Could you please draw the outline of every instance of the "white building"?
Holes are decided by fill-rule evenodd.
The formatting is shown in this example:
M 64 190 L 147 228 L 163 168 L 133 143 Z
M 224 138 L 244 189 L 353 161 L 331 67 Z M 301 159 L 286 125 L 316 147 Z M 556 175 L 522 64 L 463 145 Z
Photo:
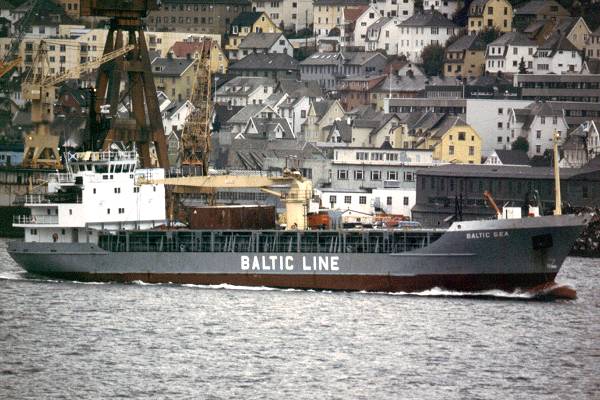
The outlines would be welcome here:
M 562 147 L 564 157 L 560 162 L 560 167 L 571 168 L 580 168 L 596 157 L 600 156 L 600 135 L 597 127 L 594 121 L 590 120 L 585 122 L 570 132 Z
M 387 214 L 398 215 L 402 215 L 411 218 L 411 209 L 416 203 L 416 189 L 383 188 L 380 189 L 374 189 L 372 192 L 375 206 Z
M 162 113 L 163 117 L 163 124 L 165 135 L 168 136 L 174 131 L 181 131 L 187 119 L 190 114 L 195 108 L 192 103 L 188 99 L 185 102 L 174 105 L 164 112 Z
M 453 35 L 459 31 L 459 27 L 437 11 L 426 10 L 422 13 L 416 14 L 399 24 L 400 30 L 398 37 L 398 54 L 406 56 L 409 61 L 416 62 L 420 62 L 421 53 L 424 48 L 431 44 L 438 44 L 443 47 L 447 40 Z
M 253 11 L 261 12 L 265 12 L 278 27 L 283 27 L 287 30 L 297 31 L 308 27 L 313 22 L 313 5 L 312 0 L 280 0 L 274 1 L 266 0 L 253 0 L 252 5 Z
M 218 88 L 215 94 L 216 103 L 228 104 L 234 106 L 243 106 L 261 104 L 270 96 L 273 94 L 276 83 L 273 79 L 262 77 L 235 77 Z
M 381 16 L 385 17 L 396 18 L 400 21 L 404 21 L 410 17 L 414 14 L 414 0 L 372 0 L 372 4 L 378 9 Z
M 365 10 L 364 10 L 360 16 L 356 20 L 354 28 L 353 35 L 352 45 L 355 46 L 364 48 L 366 45 L 366 39 L 367 31 L 368 27 L 374 23 L 381 18 L 379 11 L 375 6 L 372 5 Z
M 529 145 L 528 157 L 543 155 L 546 150 L 552 149 L 553 145 L 553 136 L 555 131 L 561 138 L 561 145 L 567 136 L 568 126 L 564 116 L 564 110 L 556 108 L 545 102 L 536 102 L 522 109 L 510 109 L 509 114 L 509 118 L 511 137 L 513 141 L 520 137 L 524 137 L 527 141 Z
M 295 136 L 300 134 L 302 128 L 302 124 L 306 121 L 310 104 L 310 97 L 304 96 L 296 99 L 290 97 L 283 103 L 279 105 L 278 111 L 282 117 L 284 117 L 288 122 Z
M 511 109 L 524 108 L 530 105 L 532 101 L 528 100 L 504 99 L 466 99 L 466 122 L 477 131 L 481 139 L 481 148 L 482 156 L 487 157 L 496 149 L 507 150 L 511 149 L 511 143 L 516 139 L 511 134 L 511 128 L 509 120 Z
M 577 73 L 582 70 L 583 60 L 579 51 L 566 37 L 557 32 L 551 35 L 543 44 L 539 46 L 534 56 L 534 73 L 539 74 L 545 74 L 550 73 L 554 74 L 573 73 Z
M 538 47 L 536 43 L 528 38 L 526 35 L 518 32 L 510 32 L 503 35 L 487 46 L 486 53 L 486 71 L 490 73 L 496 73 L 501 72 L 514 74 L 519 72 L 519 65 L 523 62 L 527 72 L 532 72 L 534 65 L 534 55 Z
M 293 57 L 293 47 L 287 38 L 281 33 L 276 33 L 252 32 L 243 38 L 238 48 L 237 57 L 235 58 L 231 57 L 230 59 L 236 60 L 234 59 L 240 60 L 248 55 L 253 53 L 264 54 L 274 54 L 272 53 L 286 54 Z M 235 55 L 235 52 L 230 52 L 230 56 Z
M 382 17 L 375 23 L 368 27 L 366 41 L 366 51 L 385 50 L 387 55 L 394 55 L 398 54 L 398 40 L 397 40 L 399 32 L 398 20 L 387 17 Z
M 96 243 L 101 230 L 146 229 L 165 224 L 165 193 L 163 185 L 141 185 L 137 183 L 140 178 L 153 179 L 164 179 L 164 169 L 136 169 L 137 156 L 135 152 L 120 152 L 109 151 L 71 154 L 66 173 L 51 174 L 48 179 L 48 195 L 26 195 L 25 206 L 31 209 L 31 215 L 16 217 L 15 226 L 25 228 L 25 241 L 29 242 Z
M 423 0 L 423 9 L 427 10 L 432 8 L 441 13 L 445 18 L 451 19 L 458 10 L 460 5 L 458 0 Z

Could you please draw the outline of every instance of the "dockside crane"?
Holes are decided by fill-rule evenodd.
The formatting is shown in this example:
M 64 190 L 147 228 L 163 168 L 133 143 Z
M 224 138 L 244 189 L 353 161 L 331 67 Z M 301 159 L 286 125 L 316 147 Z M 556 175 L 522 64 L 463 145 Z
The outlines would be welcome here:
M 81 73 L 96 69 L 105 63 L 123 56 L 134 49 L 133 45 L 124 46 L 97 59 L 77 66 L 57 75 L 50 75 L 49 70 L 47 43 L 41 40 L 31 68 L 28 72 L 22 85 L 23 97 L 31 102 L 31 118 L 35 127 L 33 132 L 25 137 L 25 148 L 22 166 L 32 168 L 60 168 L 61 162 L 58 150 L 59 146 L 59 137 L 48 129 L 54 117 L 55 86 L 69 79 L 77 78 Z
M 196 72 L 190 100 L 194 108 L 188 116 L 183 127 L 181 137 L 180 156 L 182 172 L 186 175 L 208 175 L 209 159 L 211 147 L 210 140 L 212 111 L 213 107 L 211 97 L 210 43 L 204 42 L 195 63 Z M 208 50 L 205 55 L 204 49 L 208 44 Z

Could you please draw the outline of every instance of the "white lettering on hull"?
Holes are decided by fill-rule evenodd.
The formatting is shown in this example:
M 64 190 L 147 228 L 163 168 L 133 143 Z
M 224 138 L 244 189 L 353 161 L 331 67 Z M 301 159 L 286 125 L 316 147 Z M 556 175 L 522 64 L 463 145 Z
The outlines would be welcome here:
M 301 256 L 301 263 L 297 263 L 295 256 L 280 256 L 272 255 L 252 256 L 242 255 L 240 258 L 240 267 L 242 271 L 294 271 L 297 265 L 302 265 L 301 270 L 306 271 L 339 271 L 339 256 Z
M 466 239 L 469 240 L 476 239 L 480 239 L 501 238 L 508 237 L 509 235 L 508 231 L 495 231 L 493 232 L 485 231 L 483 232 L 478 232 L 466 233 Z

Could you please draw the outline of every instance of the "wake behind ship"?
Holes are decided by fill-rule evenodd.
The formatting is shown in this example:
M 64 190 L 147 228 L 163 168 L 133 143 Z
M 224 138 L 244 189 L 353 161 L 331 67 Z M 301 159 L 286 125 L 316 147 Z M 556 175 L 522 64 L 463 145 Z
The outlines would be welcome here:
M 28 196 L 25 205 L 31 209 L 31 216 L 15 218 L 15 225 L 25 228 L 25 240 L 9 243 L 9 254 L 28 272 L 46 276 L 85 281 L 132 281 L 238 285 L 312 289 L 416 292 L 437 287 L 450 290 L 467 291 L 528 289 L 552 283 L 572 245 L 590 218 L 585 215 L 571 215 L 455 222 L 447 229 L 369 229 L 307 230 L 298 210 L 306 210 L 312 195 L 311 183 L 298 176 L 284 177 L 290 188 L 286 196 L 288 230 L 213 230 L 165 229 L 165 184 L 176 184 L 164 177 L 163 169 L 137 169 L 135 152 L 79 153 L 66 174 L 56 174 L 49 180 L 47 196 Z M 202 185 L 210 184 L 210 177 L 203 177 Z

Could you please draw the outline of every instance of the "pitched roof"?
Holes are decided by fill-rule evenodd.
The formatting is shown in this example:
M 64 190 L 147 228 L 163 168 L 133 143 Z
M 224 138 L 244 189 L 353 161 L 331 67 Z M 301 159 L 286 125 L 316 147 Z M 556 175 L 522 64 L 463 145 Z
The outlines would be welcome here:
M 221 125 L 227 122 L 230 118 L 241 110 L 244 106 L 237 106 L 225 105 L 216 103 L 212 106 L 215 114 L 215 120 L 219 122 Z
M 534 46 L 537 44 L 528 37 L 528 36 L 522 33 L 518 32 L 508 32 L 503 35 L 488 45 L 489 46 L 505 46 L 509 45 L 516 46 Z
M 263 14 L 263 12 L 258 12 L 242 11 L 238 16 L 234 18 L 230 25 L 233 26 L 252 26 Z
M 239 49 L 269 49 L 284 35 L 281 33 L 277 33 L 251 32 L 245 37 L 244 37 L 239 45 Z
M 189 68 L 194 64 L 194 60 L 187 59 L 165 58 L 155 58 L 152 62 L 152 73 L 156 76 L 180 76 Z
M 338 65 L 342 57 L 342 54 L 338 52 L 319 52 L 314 54 L 300 62 L 300 65 Z
M 299 159 L 325 159 L 324 154 L 315 146 L 306 142 L 294 140 L 269 140 L 254 136 L 249 138 L 233 140 L 231 147 L 230 145 L 227 163 L 229 168 L 237 168 L 253 170 L 258 170 L 263 169 L 266 158 L 284 159 L 293 155 Z
M 267 105 L 259 104 L 255 104 L 245 106 L 227 120 L 227 123 L 230 124 L 236 123 L 237 124 L 243 124 L 247 123 L 250 119 L 254 117 L 267 107 Z
M 283 139 L 291 139 L 295 138 L 295 137 L 288 122 L 285 118 L 252 118 L 253 123 L 257 130 L 258 134 L 263 136 L 270 137 L 274 136 L 278 126 L 282 128 L 283 132 Z
M 347 143 L 352 143 L 352 126 L 348 124 L 346 120 L 336 120 L 331 126 L 328 136 L 326 141 L 329 142 L 334 132 L 337 130 L 341 138 L 342 142 Z
M 279 79 L 278 82 L 277 90 L 283 93 L 287 93 L 291 98 L 298 98 L 303 96 L 312 97 L 322 97 L 323 95 L 322 89 L 317 81 L 302 81 L 294 79 Z
M 484 42 L 479 35 L 464 35 L 458 39 L 453 43 L 447 47 L 447 52 L 455 52 L 467 50 L 471 50 L 478 51 L 485 50 L 486 46 Z
M 518 150 L 495 150 L 495 152 L 498 157 L 503 165 L 524 165 L 529 166 L 529 159 L 526 152 Z
M 538 51 L 541 50 L 550 50 L 549 56 L 553 56 L 557 51 L 579 51 L 566 36 L 566 35 L 559 32 L 555 32 L 543 43 L 538 47 Z
M 514 11 L 514 15 L 531 15 L 535 16 L 539 14 L 545 10 L 551 7 L 558 7 L 556 14 L 561 11 L 567 11 L 559 3 L 553 0 L 532 0 L 518 7 Z
M 367 5 L 371 2 L 368 0 L 314 0 L 313 2 L 314 6 L 325 5 L 329 6 L 331 5 L 344 7 L 355 6 Z
M 468 124 L 459 116 L 446 115 L 436 126 L 432 127 L 432 130 L 434 130 L 432 137 L 441 138 L 447 132 L 452 128 L 456 126 L 467 126 Z
M 393 21 L 392 18 L 388 17 L 381 17 L 367 28 L 369 31 L 374 30 L 378 30 L 386 24 L 391 21 Z M 366 39 L 368 42 L 369 38 L 368 34 Z
M 368 5 L 361 5 L 361 6 L 349 8 L 344 8 L 344 20 L 347 22 L 353 22 L 366 11 L 369 7 Z M 315 3 L 316 5 L 316 0 Z
M 240 96 L 246 96 L 250 94 L 260 87 L 266 86 L 269 87 L 273 87 L 277 84 L 272 78 L 264 77 L 251 77 L 239 76 L 228 81 L 219 87 L 216 92 L 217 95 L 233 96 L 231 95 Z
M 458 26 L 455 23 L 445 17 L 439 12 L 435 10 L 426 10 L 421 13 L 417 13 L 400 23 L 400 26 L 411 27 L 427 27 L 431 26 L 436 27 L 448 27 L 453 28 Z
M 381 58 L 388 59 L 382 54 L 376 51 L 371 51 L 369 52 L 344 52 L 343 54 L 346 59 L 344 63 L 351 65 L 363 65 L 375 57 L 379 57 Z
M 335 100 L 322 100 L 320 101 L 311 101 L 311 103 L 314 109 L 316 114 L 321 117 L 325 115 L 325 114 L 331 107 L 334 104 Z
M 503 178 L 510 177 L 516 179 L 554 179 L 553 168 L 543 167 L 487 165 L 485 164 L 450 164 L 440 166 L 432 167 L 417 171 L 418 176 L 450 176 L 473 177 Z M 579 173 L 578 169 L 572 168 L 567 168 L 560 171 L 561 178 L 567 179 Z
M 204 38 L 199 41 L 179 41 L 174 43 L 170 49 L 177 58 L 187 58 L 189 54 L 190 56 L 197 52 L 202 52 L 203 55 L 207 55 L 210 51 L 212 47 L 213 41 L 209 38 Z
M 252 53 L 233 64 L 229 66 L 229 70 L 255 70 L 253 69 L 262 70 L 298 70 L 299 68 L 297 60 L 286 54 L 276 53 L 264 54 Z

